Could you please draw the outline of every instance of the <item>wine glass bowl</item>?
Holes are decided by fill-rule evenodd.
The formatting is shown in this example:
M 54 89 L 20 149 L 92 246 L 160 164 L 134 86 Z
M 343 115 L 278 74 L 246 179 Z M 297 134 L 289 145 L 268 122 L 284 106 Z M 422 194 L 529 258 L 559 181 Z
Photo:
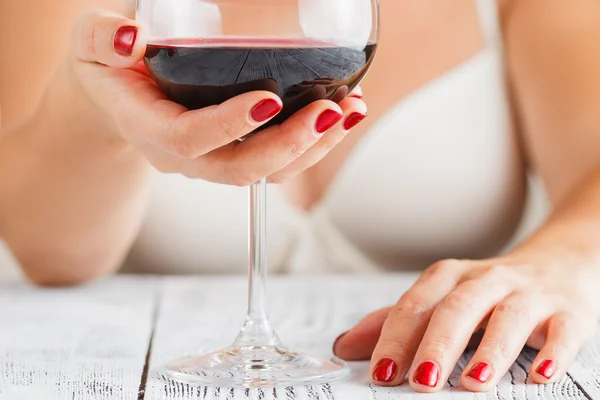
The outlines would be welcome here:
M 375 44 L 370 43 L 356 47 L 342 46 L 304 39 L 237 38 L 185 39 L 154 40 L 149 46 L 145 58 L 145 64 L 160 88 L 168 97 L 190 109 L 197 109 L 222 103 L 232 97 L 254 90 L 265 90 L 277 94 L 283 102 L 283 110 L 272 120 L 260 128 L 264 129 L 283 122 L 296 112 L 315 101 L 324 99 L 341 100 L 353 89 L 364 76 L 373 59 Z
M 283 102 L 283 110 L 258 130 L 282 123 L 297 111 L 317 100 L 341 101 L 359 84 L 372 64 L 377 49 L 378 29 L 378 0 L 138 0 L 136 18 L 146 31 L 149 40 L 144 62 L 153 79 L 167 97 L 189 109 L 197 109 L 219 104 L 233 97 L 250 91 L 265 90 L 277 94 Z M 169 378 L 190 384 L 232 387 L 277 387 L 331 382 L 348 377 L 349 370 L 345 363 L 336 358 L 322 359 L 288 350 L 277 337 L 267 317 L 265 288 L 266 278 L 266 180 L 250 185 L 249 252 L 249 306 L 246 321 L 232 346 L 211 354 L 187 357 L 168 363 L 164 372 Z

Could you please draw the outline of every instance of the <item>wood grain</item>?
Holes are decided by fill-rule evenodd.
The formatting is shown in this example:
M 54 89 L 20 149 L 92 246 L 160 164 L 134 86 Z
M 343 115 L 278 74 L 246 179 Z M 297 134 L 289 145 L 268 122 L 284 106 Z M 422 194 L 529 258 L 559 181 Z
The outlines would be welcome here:
M 91 399 L 120 400 L 137 399 L 138 392 L 152 324 L 152 314 L 154 306 L 156 281 L 142 278 L 119 278 L 88 286 L 70 289 L 43 290 L 20 284 L 0 287 L 0 399 L 36 400 Z
M 270 390 L 228 390 L 194 389 L 162 379 L 156 373 L 150 377 L 145 399 L 233 399 L 333 400 L 453 399 L 600 399 L 600 335 L 595 342 L 580 355 L 579 361 L 596 367 L 583 369 L 580 364 L 573 367 L 572 373 L 556 384 L 544 386 L 531 384 L 528 372 L 536 352 L 526 349 L 493 393 L 475 394 L 466 392 L 460 388 L 460 373 L 474 352 L 465 353 L 451 376 L 445 392 L 431 396 L 417 394 L 407 385 L 397 388 L 381 388 L 369 384 L 367 362 L 352 363 L 353 375 L 351 381 L 339 384 Z M 410 287 L 417 275 L 404 275 L 380 277 L 315 277 L 273 278 L 270 285 L 271 318 L 282 339 L 289 347 L 317 354 L 329 354 L 331 344 L 338 334 L 348 329 L 370 311 L 394 303 L 403 292 Z M 246 284 L 244 278 L 174 278 L 167 281 L 163 291 L 150 367 L 152 372 L 171 359 L 179 356 L 215 350 L 229 345 L 240 327 L 245 308 Z M 218 329 L 219 334 L 215 334 L 214 326 Z
M 352 363 L 353 377 L 341 384 L 271 389 L 240 389 L 193 387 L 166 380 L 159 371 L 167 361 L 180 356 L 211 351 L 227 346 L 232 342 L 243 320 L 246 303 L 246 278 L 202 277 L 148 278 L 123 276 L 92 285 L 73 289 L 41 290 L 23 284 L 0 287 L 0 400 L 42 399 L 235 400 L 363 400 L 422 399 L 528 399 L 600 399 L 600 332 L 581 353 L 566 377 L 556 384 L 544 386 L 531 384 L 528 373 L 536 352 L 527 348 L 493 392 L 482 394 L 466 393 L 460 386 L 460 373 L 472 355 L 472 351 L 465 354 L 451 375 L 444 392 L 434 395 L 415 394 L 407 385 L 396 388 L 381 388 L 369 384 L 367 362 Z M 272 320 L 284 342 L 292 348 L 322 355 L 330 354 L 332 342 L 339 333 L 345 331 L 370 311 L 394 302 L 412 283 L 417 276 L 404 274 L 391 276 L 286 277 L 273 278 L 270 284 L 271 312 Z

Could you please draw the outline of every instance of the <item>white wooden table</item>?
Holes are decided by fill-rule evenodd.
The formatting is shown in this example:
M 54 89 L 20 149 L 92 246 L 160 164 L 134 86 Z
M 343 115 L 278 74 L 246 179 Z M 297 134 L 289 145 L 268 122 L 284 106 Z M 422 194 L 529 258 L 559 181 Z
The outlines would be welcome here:
M 217 349 L 230 344 L 240 326 L 245 311 L 246 283 L 244 278 L 200 277 L 137 277 L 121 276 L 84 287 L 51 290 L 34 288 L 23 283 L 0 286 L 0 400 L 11 399 L 120 399 L 182 399 L 235 400 L 239 399 L 322 400 L 453 399 L 600 399 L 600 337 L 583 351 L 569 373 L 561 382 L 547 386 L 529 385 L 527 373 L 535 352 L 526 350 L 493 393 L 469 394 L 459 387 L 459 368 L 452 375 L 444 392 L 436 395 L 415 394 L 408 386 L 390 389 L 368 385 L 368 363 L 353 363 L 353 379 L 341 384 L 269 390 L 239 390 L 191 387 L 162 380 L 156 370 L 167 361 L 179 356 Z M 368 312 L 395 301 L 414 279 L 414 274 L 380 277 L 280 277 L 270 280 L 271 318 L 284 342 L 291 347 L 316 353 L 330 353 L 331 345 L 337 335 L 350 327 Z M 468 353 L 458 365 L 464 368 Z

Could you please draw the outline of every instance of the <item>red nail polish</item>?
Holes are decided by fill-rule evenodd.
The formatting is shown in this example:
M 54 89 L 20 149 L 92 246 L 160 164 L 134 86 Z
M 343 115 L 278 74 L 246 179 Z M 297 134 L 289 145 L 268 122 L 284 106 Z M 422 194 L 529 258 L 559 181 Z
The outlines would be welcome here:
M 482 383 L 487 383 L 491 377 L 493 371 L 491 365 L 484 362 L 480 362 L 475 365 L 471 369 L 467 376 L 476 380 Z
M 329 130 L 343 118 L 343 114 L 339 113 L 338 111 L 332 110 L 324 110 L 318 118 L 315 127 L 317 133 L 322 134 Z
M 267 99 L 260 102 L 253 107 L 250 113 L 253 120 L 259 123 L 263 122 L 273 117 L 279 113 L 282 109 L 282 105 L 277 101 L 273 99 Z
M 354 112 L 348 116 L 344 122 L 343 126 L 344 130 L 349 131 L 367 117 L 367 115 L 356 112 Z
M 349 97 L 360 99 L 364 98 L 363 97 L 363 95 L 355 93 L 351 93 L 350 95 L 349 93 Z
M 551 378 L 554 374 L 556 372 L 557 364 L 552 360 L 544 360 L 543 362 L 539 364 L 538 368 L 536 370 L 537 373 L 541 375 L 547 379 L 551 379 Z
M 426 361 L 421 364 L 416 370 L 413 378 L 414 382 L 422 385 L 430 387 L 434 387 L 437 385 L 439 377 L 439 367 L 435 363 L 430 361 Z
M 114 48 L 117 53 L 123 56 L 129 56 L 132 54 L 138 30 L 136 26 L 123 26 L 117 30 L 114 39 Z
M 378 363 L 374 370 L 372 377 L 374 381 L 388 383 L 392 381 L 395 377 L 397 372 L 397 365 L 395 361 L 389 358 L 384 358 Z

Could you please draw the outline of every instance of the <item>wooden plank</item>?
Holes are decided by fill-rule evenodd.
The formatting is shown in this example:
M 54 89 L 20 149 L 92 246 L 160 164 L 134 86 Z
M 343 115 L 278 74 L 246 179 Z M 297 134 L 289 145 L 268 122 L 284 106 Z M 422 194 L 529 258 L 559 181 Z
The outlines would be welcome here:
M 47 400 L 82 399 L 113 399 L 118 400 L 137 399 L 152 327 L 156 288 L 156 279 L 121 277 L 86 286 L 67 289 L 39 289 L 24 284 L 4 285 L 0 290 L 0 399 L 43 399 Z
M 569 371 L 569 375 L 575 380 L 579 388 L 586 393 L 589 399 L 600 399 L 600 329 L 590 342 L 579 354 L 575 363 Z
M 469 393 L 460 388 L 460 373 L 472 355 L 472 351 L 464 355 L 449 380 L 446 391 L 436 395 L 416 394 L 407 384 L 397 388 L 381 388 L 369 384 L 368 362 L 352 363 L 353 375 L 350 381 L 333 385 L 315 386 L 270 390 L 244 390 L 193 388 L 161 379 L 156 371 L 169 360 L 181 356 L 211 351 L 229 345 L 240 327 L 246 304 L 246 283 L 244 278 L 186 278 L 170 278 L 165 285 L 154 338 L 148 385 L 145 400 L 169 399 L 235 400 L 239 399 L 336 400 L 449 399 L 599 399 L 597 378 L 600 374 L 600 336 L 593 347 L 579 358 L 587 362 L 585 370 L 580 364 L 574 367 L 572 374 L 583 381 L 579 384 L 588 392 L 587 396 L 569 375 L 554 385 L 542 386 L 531 384 L 528 375 L 529 366 L 535 354 L 532 350 L 526 350 L 492 393 L 480 394 Z M 289 347 L 317 354 L 329 354 L 331 345 L 336 336 L 349 328 L 367 313 L 383 306 L 391 304 L 412 284 L 417 275 L 395 275 L 384 277 L 313 277 L 273 278 L 270 284 L 271 318 L 282 339 Z
M 560 381 L 551 385 L 536 385 L 531 382 L 529 375 L 530 366 L 537 353 L 531 349 L 525 349 L 506 375 L 502 378 L 493 392 L 485 394 L 485 399 L 579 399 L 583 400 L 587 399 L 586 395 L 579 389 L 577 385 L 570 376 L 566 376 Z M 462 356 L 458 366 L 450 378 L 450 384 L 458 388 L 460 384 L 460 374 L 474 353 L 474 350 L 470 350 Z

